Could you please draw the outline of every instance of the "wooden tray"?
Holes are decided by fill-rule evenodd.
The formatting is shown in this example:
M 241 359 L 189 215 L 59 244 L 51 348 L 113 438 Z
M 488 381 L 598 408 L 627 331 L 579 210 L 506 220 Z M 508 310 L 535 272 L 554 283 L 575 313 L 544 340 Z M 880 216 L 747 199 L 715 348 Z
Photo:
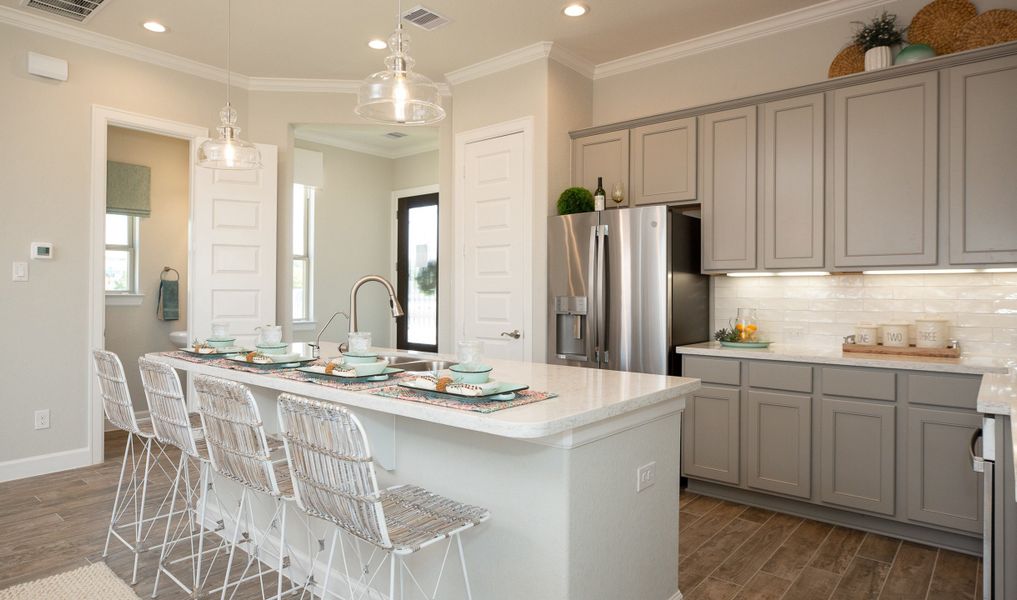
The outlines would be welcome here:
M 891 347 L 880 345 L 862 345 L 845 343 L 842 347 L 844 352 L 889 355 L 897 355 L 923 357 L 950 358 L 959 358 L 961 355 L 961 348 L 919 348 L 915 346 L 901 347 Z

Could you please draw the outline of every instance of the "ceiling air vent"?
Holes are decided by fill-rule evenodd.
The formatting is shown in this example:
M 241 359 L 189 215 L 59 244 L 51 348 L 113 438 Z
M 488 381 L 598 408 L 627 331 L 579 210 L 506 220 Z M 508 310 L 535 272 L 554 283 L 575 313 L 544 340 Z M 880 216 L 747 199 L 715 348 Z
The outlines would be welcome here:
M 85 22 L 97 10 L 103 5 L 106 0 L 23 0 L 22 4 L 27 7 L 36 9 L 67 18 L 71 19 L 78 22 Z
M 408 22 L 428 31 L 434 30 L 451 22 L 449 18 L 443 16 L 423 6 L 419 5 L 408 10 L 403 13 L 403 19 Z
M 408 136 L 408 134 L 400 132 L 394 131 L 383 134 L 385 138 L 386 137 L 392 139 L 398 139 L 403 138 Z

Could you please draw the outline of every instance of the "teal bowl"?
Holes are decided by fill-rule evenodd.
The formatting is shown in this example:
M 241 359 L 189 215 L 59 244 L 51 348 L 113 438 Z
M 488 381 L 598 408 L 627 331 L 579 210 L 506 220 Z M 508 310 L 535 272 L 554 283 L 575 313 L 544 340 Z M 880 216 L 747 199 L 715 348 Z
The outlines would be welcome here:
M 344 362 L 350 365 L 370 363 L 377 361 L 379 355 L 375 354 L 365 354 L 361 355 L 346 353 L 342 355 L 343 362 Z
M 936 56 L 934 49 L 927 45 L 923 44 L 912 44 L 902 49 L 897 55 L 894 60 L 894 65 L 898 65 L 907 64 L 927 59 Z
M 458 382 L 464 383 L 479 384 L 487 383 L 490 379 L 490 375 L 492 367 L 484 365 L 480 365 L 470 368 L 465 367 L 461 365 L 454 365 L 448 368 L 453 374 L 453 378 Z
M 261 345 L 256 345 L 258 351 L 266 355 L 279 355 L 287 353 L 289 349 L 289 344 L 283 344 Z
M 212 339 L 210 338 L 205 341 L 208 345 L 214 348 L 227 348 L 233 346 L 237 338 Z

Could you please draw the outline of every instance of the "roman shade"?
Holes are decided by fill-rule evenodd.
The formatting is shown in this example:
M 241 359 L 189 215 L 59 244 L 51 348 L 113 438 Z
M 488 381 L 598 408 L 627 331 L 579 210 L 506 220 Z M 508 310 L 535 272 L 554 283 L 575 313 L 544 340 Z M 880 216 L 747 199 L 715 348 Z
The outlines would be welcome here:
M 294 183 L 308 187 L 323 188 L 323 155 L 321 152 L 299 148 L 294 148 Z
M 151 212 L 151 172 L 149 167 L 145 166 L 108 161 L 107 168 L 106 213 L 111 214 L 117 214 L 130 216 L 149 217 Z

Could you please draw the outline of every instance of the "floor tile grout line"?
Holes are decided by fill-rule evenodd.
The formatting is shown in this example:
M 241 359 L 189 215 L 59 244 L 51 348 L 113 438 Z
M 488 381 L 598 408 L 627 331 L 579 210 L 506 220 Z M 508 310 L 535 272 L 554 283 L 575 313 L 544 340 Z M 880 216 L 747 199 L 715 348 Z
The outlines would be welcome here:
M 696 548 L 689 550 L 688 555 L 690 557 L 718 535 L 727 525 L 725 527 L 719 528 L 717 532 L 699 544 Z M 728 524 L 741 516 L 749 507 L 743 505 L 742 510 L 732 517 L 728 523 Z M 709 513 L 718 508 L 720 505 L 719 503 L 701 516 L 700 519 L 707 517 Z M 684 561 L 679 560 L 679 564 Z M 721 502 L 725 502 L 722 499 Z M 679 535 L 679 541 L 680 539 L 680 533 Z
M 737 551 L 739 549 L 761 530 L 763 526 L 771 520 L 778 514 L 784 514 L 774 512 L 764 521 L 760 525 L 757 529 L 746 541 L 726 557 L 729 558 L 734 555 Z M 775 549 L 768 555 L 766 560 L 768 561 L 785 542 L 790 538 L 790 534 L 782 539 Z M 741 585 L 736 582 L 721 578 L 718 577 L 719 580 L 728 582 L 737 585 Z M 801 522 L 796 526 L 795 531 L 799 527 L 804 520 L 800 518 Z M 760 571 L 759 567 L 753 572 L 753 576 Z M 711 571 L 711 576 L 719 568 L 719 564 L 718 567 Z M 792 515 L 785 515 L 788 516 L 794 516 Z
M 766 520 L 759 524 L 759 526 L 752 534 L 748 536 L 739 544 L 729 552 L 725 558 L 704 577 L 704 581 L 712 576 L 726 560 L 735 554 L 742 547 L 771 519 L 777 514 L 775 513 L 769 516 Z M 738 515 L 744 514 L 744 510 Z M 731 520 L 733 521 L 740 517 L 734 517 L 736 518 Z M 721 581 L 726 581 L 728 580 L 721 579 Z M 733 581 L 728 583 L 734 583 Z
M 938 568 L 939 559 L 941 552 L 938 548 L 936 551 L 936 556 L 933 563 L 933 567 L 932 571 L 930 575 L 929 581 L 926 587 L 926 592 L 924 596 L 925 600 L 928 600 L 929 596 L 931 592 L 931 585 L 935 577 L 937 566 Z
M 903 541 L 898 539 L 898 543 L 892 559 L 889 563 L 890 567 L 880 587 L 879 592 L 876 597 L 878 599 L 882 594 L 893 571 L 893 568 L 903 546 Z
M 822 546 L 829 538 L 836 526 L 831 526 L 831 528 L 820 542 L 816 546 L 805 562 L 805 566 L 801 570 L 792 582 L 792 584 L 780 598 L 784 598 L 794 585 L 802 576 L 812 562 Z

